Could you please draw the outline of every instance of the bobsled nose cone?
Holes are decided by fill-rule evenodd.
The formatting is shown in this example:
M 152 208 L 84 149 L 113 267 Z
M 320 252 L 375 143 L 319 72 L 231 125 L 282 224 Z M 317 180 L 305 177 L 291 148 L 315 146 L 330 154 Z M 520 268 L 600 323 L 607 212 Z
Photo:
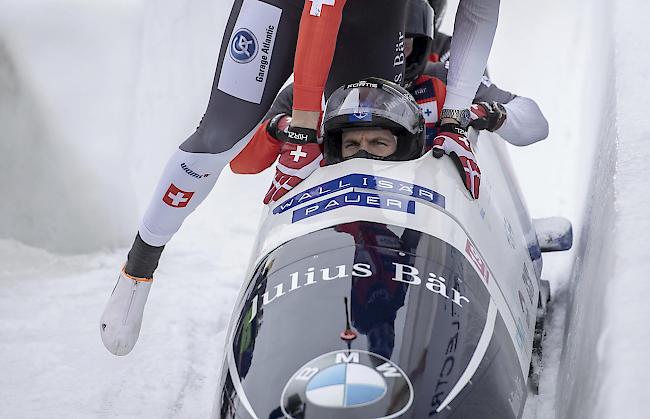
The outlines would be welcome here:
M 151 280 L 132 278 L 121 272 L 116 285 L 110 297 L 99 323 L 101 339 L 105 347 L 114 355 L 123 356 L 131 352 L 137 341 L 141 327 L 144 308 L 151 285 Z

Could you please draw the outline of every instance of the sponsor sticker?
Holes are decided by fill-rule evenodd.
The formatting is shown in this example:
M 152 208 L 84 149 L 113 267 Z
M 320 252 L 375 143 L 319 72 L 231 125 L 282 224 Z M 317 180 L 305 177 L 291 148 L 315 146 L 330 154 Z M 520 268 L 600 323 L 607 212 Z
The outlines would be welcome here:
M 346 85 L 344 89 L 348 89 L 364 87 L 373 88 L 379 88 L 380 84 L 367 81 L 364 80 L 357 82 Z
M 248 323 L 253 322 L 262 311 L 269 305 L 302 288 L 316 284 L 324 285 L 338 279 L 353 278 L 358 279 L 371 277 L 375 275 L 370 264 L 364 263 L 355 263 L 351 266 L 347 264 L 323 267 L 317 270 L 314 266 L 308 268 L 303 272 L 296 271 L 290 274 L 287 278 L 276 285 L 270 290 L 266 290 L 261 294 L 255 294 L 251 300 L 252 311 Z M 447 283 L 447 279 L 438 273 L 430 272 L 422 272 L 414 266 L 396 262 L 392 262 L 391 267 L 393 274 L 391 281 L 422 287 L 432 294 L 449 301 L 460 310 L 471 302 L 469 298 Z
M 298 194 L 284 201 L 273 209 L 273 214 L 281 214 L 302 204 L 316 200 L 328 195 L 350 188 L 355 189 L 366 189 L 392 193 L 420 199 L 444 209 L 445 207 L 445 197 L 442 195 L 430 189 L 418 185 L 389 178 L 377 176 L 361 174 L 351 174 L 323 183 Z
M 411 214 L 415 214 L 415 201 L 398 198 L 390 198 L 380 195 L 372 193 L 354 192 L 350 192 L 320 201 L 312 203 L 308 206 L 295 210 L 292 217 L 292 222 L 296 222 L 329 211 L 347 206 L 353 206 L 375 208 L 385 209 L 407 213 Z
M 246 28 L 242 28 L 235 32 L 229 47 L 229 52 L 232 59 L 241 64 L 247 63 L 253 60 L 257 56 L 258 50 L 258 41 L 254 34 Z
M 179 208 L 186 207 L 194 194 L 194 192 L 189 192 L 181 190 L 172 183 L 164 194 L 162 199 L 164 203 L 172 207 Z
M 252 103 L 260 103 L 267 80 L 282 9 L 258 0 L 244 0 L 232 34 L 228 44 L 228 51 L 225 55 L 219 77 L 218 89 L 230 95 Z
M 397 71 L 392 80 L 396 83 L 401 83 L 403 79 L 403 66 L 405 62 L 405 46 L 404 42 L 405 36 L 401 31 L 397 34 L 398 36 L 397 41 L 395 44 L 395 49 L 396 53 L 393 61 L 394 67 Z
M 450 378 L 454 372 L 454 367 L 459 364 L 457 351 L 459 348 L 458 342 L 460 335 L 461 324 L 459 320 L 454 319 L 449 326 L 449 330 L 453 333 L 449 339 L 446 348 L 444 361 L 441 364 L 440 371 L 437 375 L 436 383 L 434 389 L 434 393 L 431 399 L 431 409 L 434 411 L 438 410 L 448 397 L 456 382 Z M 454 317 L 459 317 L 456 313 Z
M 305 142 L 309 140 L 309 136 L 307 134 L 291 131 L 287 131 L 287 135 L 290 139 Z
M 522 277 L 522 281 L 525 287 L 526 291 L 530 305 L 533 306 L 534 304 L 534 287 L 530 274 L 526 265 L 524 264 L 523 268 Z
M 395 418 L 406 412 L 412 404 L 414 396 L 412 382 L 397 364 L 377 354 L 360 350 L 343 350 L 328 353 L 312 360 L 301 367 L 286 384 L 281 395 L 281 406 L 283 414 L 289 418 L 302 417 L 303 412 L 309 411 L 317 416 L 325 416 L 336 417 L 336 411 L 342 409 L 354 410 L 355 417 Z M 401 397 L 393 397 L 398 393 Z
M 209 177 L 211 175 L 208 173 L 200 174 L 191 169 L 187 164 L 183 162 L 181 165 L 180 165 L 184 172 L 188 174 L 188 175 L 197 179 L 200 179 Z
M 483 259 L 480 254 L 473 245 L 469 239 L 467 239 L 466 244 L 465 250 L 467 255 L 477 269 L 481 277 L 487 285 L 488 281 L 489 283 L 490 273 L 486 263 Z

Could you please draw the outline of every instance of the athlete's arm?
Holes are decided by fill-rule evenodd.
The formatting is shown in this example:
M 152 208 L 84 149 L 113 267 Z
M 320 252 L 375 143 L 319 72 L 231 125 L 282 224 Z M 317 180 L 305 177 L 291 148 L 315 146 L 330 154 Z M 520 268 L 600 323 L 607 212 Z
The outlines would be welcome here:
M 280 151 L 281 143 L 270 135 L 268 131 L 269 120 L 265 120 L 256 130 L 253 136 L 247 144 L 230 162 L 230 167 L 233 172 L 239 174 L 256 174 L 261 172 L 268 168 L 276 161 Z
M 510 144 L 522 147 L 538 142 L 548 137 L 548 123 L 542 111 L 534 100 L 530 98 L 522 96 L 518 96 L 500 88 L 484 75 L 473 102 L 475 103 L 484 102 L 500 102 L 506 110 L 507 114 L 506 120 L 500 128 L 494 131 Z
M 277 96 L 266 114 L 262 120 L 268 120 L 272 119 L 276 115 L 282 113 L 290 115 L 293 107 L 293 96 L 294 92 L 293 83 L 286 86 Z
M 300 24 L 294 64 L 294 85 L 292 125 L 316 130 L 320 114 L 322 97 L 334 54 L 339 29 L 346 0 L 310 0 L 305 2 Z
M 501 103 L 506 110 L 507 116 L 502 126 L 494 131 L 507 141 L 516 146 L 526 146 L 545 139 L 548 135 L 548 123 L 537 103 L 531 98 L 516 95 L 502 89 L 490 81 L 490 79 L 484 76 L 477 92 L 474 103 L 485 102 L 496 102 Z
M 483 77 L 472 103 L 487 102 L 497 102 L 503 104 L 507 112 L 506 120 L 500 128 L 494 131 L 511 144 L 518 146 L 526 146 L 544 139 L 548 136 L 548 123 L 536 102 L 530 98 L 519 96 L 500 88 L 486 76 Z M 448 71 L 445 63 L 427 63 L 424 74 L 441 80 L 447 82 Z
M 497 25 L 499 12 L 500 0 L 461 0 L 456 15 L 450 53 L 450 66 L 447 84 L 447 95 L 445 100 L 444 109 L 467 109 L 471 104 L 486 67 L 487 61 L 492 45 Z
M 501 127 L 494 132 L 498 134 L 507 141 L 516 146 L 526 146 L 542 140 L 548 136 L 549 130 L 548 123 L 541 110 L 535 101 L 529 98 L 521 96 L 518 96 L 507 103 L 502 103 L 507 112 L 507 116 L 505 121 Z
M 290 84 L 281 91 L 276 98 L 264 118 L 262 123 L 258 126 L 249 142 L 230 162 L 230 167 L 233 172 L 239 174 L 256 174 L 261 172 L 269 167 L 276 161 L 281 149 L 281 142 L 270 134 L 268 128 L 270 120 L 275 116 L 279 114 L 291 114 L 293 98 L 293 86 Z

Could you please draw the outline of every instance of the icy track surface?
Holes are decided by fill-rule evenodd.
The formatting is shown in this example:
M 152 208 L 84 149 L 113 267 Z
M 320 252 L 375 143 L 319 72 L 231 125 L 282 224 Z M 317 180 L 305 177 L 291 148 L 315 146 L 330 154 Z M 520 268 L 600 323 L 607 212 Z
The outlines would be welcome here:
M 209 416 L 218 382 L 227 323 L 245 270 L 270 172 L 249 178 L 224 173 L 212 193 L 165 250 L 148 303 L 140 340 L 130 356 L 116 358 L 102 347 L 97 323 L 160 172 L 173 149 L 194 129 L 207 104 L 218 48 L 231 1 L 121 0 L 104 3 L 75 0 L 0 0 L 0 156 L 0 293 L 0 418 L 200 418 Z M 550 138 L 544 143 L 510 151 L 533 216 L 565 215 L 573 220 L 576 236 L 572 253 L 545 256 L 544 278 L 550 280 L 553 293 L 540 395 L 529 399 L 524 418 L 647 418 L 650 404 L 646 382 L 650 372 L 647 292 L 648 286 L 648 160 L 650 131 L 643 101 L 649 88 L 646 26 L 650 7 L 638 0 L 617 3 L 600 0 L 546 1 L 503 2 L 497 37 L 489 65 L 494 81 L 504 88 L 536 99 L 551 124 Z M 450 31 L 455 3 L 451 1 L 444 30 Z

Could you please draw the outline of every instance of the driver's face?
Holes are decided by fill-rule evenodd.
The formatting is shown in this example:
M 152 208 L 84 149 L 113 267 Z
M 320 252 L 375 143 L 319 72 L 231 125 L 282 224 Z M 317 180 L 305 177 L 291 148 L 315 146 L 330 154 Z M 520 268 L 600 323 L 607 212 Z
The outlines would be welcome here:
M 379 157 L 385 157 L 389 156 L 395 152 L 397 148 L 397 140 L 390 130 L 379 128 L 364 128 L 344 131 L 342 134 L 342 158 L 347 158 L 362 150 Z

